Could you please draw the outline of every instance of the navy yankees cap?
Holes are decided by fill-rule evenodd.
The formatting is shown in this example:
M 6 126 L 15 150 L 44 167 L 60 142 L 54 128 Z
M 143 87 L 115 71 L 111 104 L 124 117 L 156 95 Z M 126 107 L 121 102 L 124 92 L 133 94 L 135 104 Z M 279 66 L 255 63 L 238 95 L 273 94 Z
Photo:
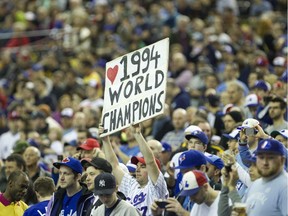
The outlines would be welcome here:
M 97 195 L 111 195 L 115 191 L 116 185 L 116 180 L 114 176 L 112 174 L 108 173 L 100 173 L 94 180 L 94 194 Z

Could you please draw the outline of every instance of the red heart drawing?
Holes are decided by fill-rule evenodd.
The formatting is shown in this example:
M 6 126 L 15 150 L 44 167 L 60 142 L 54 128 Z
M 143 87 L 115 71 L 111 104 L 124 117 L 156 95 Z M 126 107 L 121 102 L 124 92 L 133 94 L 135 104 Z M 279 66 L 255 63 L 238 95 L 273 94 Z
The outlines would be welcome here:
M 112 69 L 110 66 L 110 69 L 109 67 L 107 71 L 107 75 L 108 79 L 111 81 L 112 85 L 117 75 L 118 71 L 118 65 L 115 65 Z

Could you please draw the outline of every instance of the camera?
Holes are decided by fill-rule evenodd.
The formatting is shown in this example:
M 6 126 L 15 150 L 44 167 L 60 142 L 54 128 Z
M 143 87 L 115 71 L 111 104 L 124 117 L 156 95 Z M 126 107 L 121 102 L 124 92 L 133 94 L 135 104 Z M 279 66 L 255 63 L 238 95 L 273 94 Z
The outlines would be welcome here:
M 254 128 L 245 128 L 245 135 L 248 136 L 253 136 L 259 132 Z
M 157 200 L 159 201 L 155 201 L 159 208 L 165 209 L 163 208 L 167 207 L 165 206 L 168 205 L 168 202 L 164 200 Z

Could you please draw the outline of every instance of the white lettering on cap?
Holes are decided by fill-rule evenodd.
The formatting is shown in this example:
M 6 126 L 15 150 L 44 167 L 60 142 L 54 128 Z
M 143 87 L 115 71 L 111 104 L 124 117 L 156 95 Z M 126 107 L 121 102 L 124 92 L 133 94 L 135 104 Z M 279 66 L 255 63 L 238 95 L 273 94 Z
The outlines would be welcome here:
M 99 187 L 105 187 L 105 180 L 100 180 L 99 183 Z

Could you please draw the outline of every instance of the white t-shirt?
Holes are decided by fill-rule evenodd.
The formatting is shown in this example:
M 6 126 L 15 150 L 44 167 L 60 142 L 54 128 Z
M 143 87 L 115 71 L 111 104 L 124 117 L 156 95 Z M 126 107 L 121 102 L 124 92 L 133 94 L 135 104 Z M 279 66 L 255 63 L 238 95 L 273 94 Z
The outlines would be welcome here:
M 166 199 L 168 196 L 168 192 L 166 182 L 165 182 L 163 174 L 160 172 L 159 176 L 155 185 L 152 182 L 150 178 L 148 178 L 148 183 L 145 187 L 141 188 L 138 182 L 129 174 L 125 173 L 125 174 L 120 185 L 119 190 L 120 191 L 124 194 L 129 202 L 138 209 L 142 216 L 148 216 L 152 215 L 151 209 L 150 207 L 155 199 Z
M 190 213 L 190 216 L 201 216 L 199 215 L 208 216 L 218 216 L 217 212 L 218 210 L 218 204 L 220 197 L 220 192 L 218 192 L 218 194 L 216 198 L 212 204 L 211 206 L 208 206 L 204 203 L 203 203 L 199 205 L 195 203 Z
M 20 133 L 13 134 L 11 131 L 8 131 L 4 133 L 0 136 L 0 159 L 6 159 L 12 152 L 13 154 L 13 147 L 14 147 L 16 142 L 20 139 Z

